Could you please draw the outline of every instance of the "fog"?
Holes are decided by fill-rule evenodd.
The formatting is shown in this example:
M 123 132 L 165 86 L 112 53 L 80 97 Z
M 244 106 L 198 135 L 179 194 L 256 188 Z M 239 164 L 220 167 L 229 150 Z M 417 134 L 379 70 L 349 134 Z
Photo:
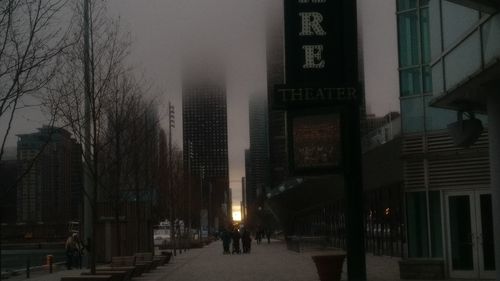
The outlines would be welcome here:
M 241 179 L 244 175 L 244 149 L 249 147 L 248 116 L 248 96 L 254 94 L 267 95 L 266 73 L 265 17 L 269 12 L 269 4 L 280 0 L 109 0 L 108 14 L 119 18 L 124 30 L 129 33 L 131 41 L 129 61 L 137 75 L 143 78 L 151 88 L 151 94 L 158 98 L 163 127 L 167 127 L 166 113 L 168 101 L 172 101 L 176 110 L 176 126 L 173 139 L 182 146 L 181 70 L 184 61 L 201 55 L 215 58 L 219 66 L 225 67 L 227 84 L 230 181 L 235 206 L 241 199 Z M 398 96 L 395 14 L 395 1 L 381 1 L 361 0 L 359 9 L 363 43 L 367 97 L 369 111 L 379 115 L 399 109 Z M 18 112 L 13 130 L 7 145 L 15 148 L 16 134 L 31 132 L 45 123 L 38 110 L 26 109 Z M 0 129 L 4 130 L 6 124 L 0 124 Z
M 110 0 L 109 12 L 118 16 L 126 29 L 130 31 L 132 42 L 130 61 L 138 73 L 144 76 L 151 83 L 153 92 L 161 96 L 160 100 L 166 104 L 170 99 L 176 107 L 176 127 L 173 138 L 182 145 L 181 69 L 184 61 L 200 55 L 217 58 L 217 62 L 226 69 L 228 112 L 228 121 L 230 176 L 230 185 L 237 205 L 241 199 L 241 179 L 244 175 L 244 149 L 248 147 L 248 95 L 253 94 L 266 94 L 265 36 L 264 21 L 266 1 L 252 0 L 181 0 L 150 0 L 146 1 L 128 0 Z

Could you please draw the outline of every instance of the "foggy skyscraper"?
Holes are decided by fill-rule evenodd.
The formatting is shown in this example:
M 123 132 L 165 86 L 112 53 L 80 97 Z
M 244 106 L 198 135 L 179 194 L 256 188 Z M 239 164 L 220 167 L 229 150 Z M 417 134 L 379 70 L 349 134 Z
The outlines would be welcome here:
M 246 185 L 246 201 L 248 214 L 247 218 L 250 225 L 254 224 L 254 217 L 259 206 L 262 207 L 262 200 L 264 195 L 269 187 L 269 162 L 268 127 L 268 118 L 267 101 L 264 96 L 251 96 L 249 103 L 249 121 L 250 149 L 245 152 L 246 176 L 247 180 Z
M 225 80 L 222 75 L 218 75 L 214 72 L 200 73 L 200 69 L 207 69 L 202 67 L 197 67 L 195 71 L 186 71 L 183 75 L 183 96 L 182 100 L 183 112 L 183 134 L 184 160 L 185 170 L 190 172 L 191 176 L 201 179 L 202 195 L 199 188 L 192 188 L 191 197 L 194 206 L 200 206 L 196 202 L 202 201 L 202 209 L 209 210 L 207 215 L 200 214 L 208 218 L 209 226 L 217 228 L 230 214 L 229 193 L 228 147 L 227 124 L 227 108 Z M 190 164 L 188 168 L 188 158 L 191 154 Z

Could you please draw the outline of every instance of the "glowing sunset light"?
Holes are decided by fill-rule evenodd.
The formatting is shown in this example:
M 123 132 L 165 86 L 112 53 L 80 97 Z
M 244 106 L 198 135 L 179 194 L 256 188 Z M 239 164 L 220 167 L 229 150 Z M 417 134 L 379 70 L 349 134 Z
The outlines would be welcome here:
M 232 216 L 233 220 L 236 221 L 241 221 L 241 212 L 239 211 L 233 211 Z

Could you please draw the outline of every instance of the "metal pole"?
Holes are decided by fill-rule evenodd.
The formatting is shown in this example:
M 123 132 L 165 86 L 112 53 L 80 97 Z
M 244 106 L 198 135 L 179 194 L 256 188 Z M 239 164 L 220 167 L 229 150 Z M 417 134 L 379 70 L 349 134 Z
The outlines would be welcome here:
M 346 206 L 347 268 L 349 281 L 357 281 L 366 280 L 365 248 L 364 243 L 363 191 L 362 178 L 362 160 L 360 137 L 360 112 L 358 104 L 354 104 L 348 108 L 347 112 L 343 113 L 346 120 L 344 143 L 346 155 L 345 156 L 345 184 Z
M 191 160 L 192 148 L 192 144 L 190 140 L 188 143 L 188 179 L 187 177 L 188 183 L 188 227 L 189 234 L 188 236 L 190 242 L 191 240 L 191 234 L 192 222 L 191 203 Z
M 30 277 L 30 260 L 28 257 L 26 265 L 26 278 L 29 279 Z
M 94 197 L 92 180 L 90 174 L 91 148 L 91 144 L 90 140 L 91 136 L 90 130 L 91 116 L 90 101 L 91 97 L 90 66 L 90 23 L 89 0 L 84 0 L 83 5 L 84 5 L 83 9 L 84 13 L 83 15 L 84 49 L 84 81 L 85 101 L 84 124 L 84 155 L 86 159 L 84 167 L 84 241 L 90 241 L 93 236 L 94 229 L 93 222 L 92 201 Z M 87 257 L 87 265 L 91 267 L 93 273 L 95 273 L 95 264 L 94 255 L 93 251 Z
M 172 137 L 173 119 L 172 121 L 173 108 L 170 102 L 168 103 L 169 111 L 169 162 L 170 178 L 169 176 L 170 202 L 171 209 L 170 216 L 171 219 L 170 224 L 170 233 L 171 237 L 170 237 L 173 249 L 173 254 L 175 257 L 177 253 L 176 248 L 176 230 L 174 210 L 174 201 L 173 195 L 174 197 L 173 176 L 173 171 L 172 166 L 173 168 L 172 141 Z
M 496 273 L 496 280 L 500 280 L 500 201 L 500 97 L 499 93 L 494 91 L 488 95 L 488 123 L 489 131 L 490 153 L 491 188 L 492 196 L 492 206 L 494 234 L 495 255 Z
M 3 208 L 0 208 L 0 280 L 2 279 L 1 275 L 2 271 L 2 234 L 1 236 L 2 232 L 3 214 Z
M 213 216 L 211 208 L 212 202 L 212 183 L 210 182 L 209 181 L 208 199 L 207 218 L 208 216 L 208 226 L 207 235 L 210 235 L 211 231 L 211 225 L 212 223 L 211 218 L 212 214 Z
M 200 221 L 199 230 L 200 228 L 199 235 L 199 239 L 201 242 L 202 238 L 202 219 L 203 201 L 203 189 L 204 171 L 204 166 L 202 166 L 200 172 L 200 215 Z

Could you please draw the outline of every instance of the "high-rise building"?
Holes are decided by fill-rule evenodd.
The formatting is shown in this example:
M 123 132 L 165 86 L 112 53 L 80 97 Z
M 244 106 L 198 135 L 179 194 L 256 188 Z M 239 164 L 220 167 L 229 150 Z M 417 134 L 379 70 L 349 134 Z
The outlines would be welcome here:
M 500 224 L 500 199 L 500 171 L 495 163 L 499 163 L 499 98 L 500 18 L 497 5 L 492 5 L 494 1 L 438 0 L 434 1 L 419 0 L 415 1 L 398 1 L 399 60 L 401 113 L 403 138 L 402 149 L 404 164 L 404 186 L 406 201 L 408 256 L 422 259 L 443 259 L 442 269 L 450 278 L 487 279 L 499 279 L 498 268 L 500 264 L 500 242 L 499 238 Z M 454 125 L 456 135 L 449 133 Z M 481 126 L 488 127 L 479 135 Z M 474 135 L 479 138 L 473 143 Z
M 226 89 L 224 76 L 217 72 L 205 72 L 200 71 L 207 68 L 198 66 L 183 73 L 183 97 L 182 101 L 183 111 L 183 146 L 192 150 L 184 149 L 184 162 L 186 171 L 190 169 L 190 175 L 201 179 L 201 190 L 193 188 L 191 193 L 193 202 L 201 202 L 201 209 L 207 210 L 209 231 L 223 225 L 232 213 L 230 209 L 229 187 L 228 152 L 227 119 L 227 112 Z M 189 168 L 187 165 L 189 154 L 191 156 Z M 195 225 L 198 220 L 194 219 Z
M 63 129 L 44 126 L 35 133 L 18 135 L 18 157 L 21 167 L 21 173 L 26 173 L 18 185 L 17 194 L 17 221 L 22 222 L 36 222 L 67 223 L 72 217 L 73 212 L 72 203 L 77 204 L 80 200 L 76 197 L 81 195 L 82 179 L 82 170 L 80 148 L 69 132 Z
M 246 186 L 246 192 L 247 224 L 251 226 L 255 224 L 255 216 L 259 206 L 262 206 L 264 196 L 270 188 L 269 177 L 269 156 L 268 133 L 268 114 L 267 99 L 263 96 L 251 96 L 249 103 L 249 120 L 250 150 L 245 151 L 247 179 Z
M 284 84 L 285 77 L 284 74 L 284 50 L 283 1 L 269 1 L 269 5 L 267 19 L 266 41 L 267 83 L 268 107 L 269 113 L 268 117 L 269 121 L 268 129 L 269 147 L 269 158 L 270 184 L 269 188 L 275 188 L 285 181 L 289 173 L 288 166 L 286 117 L 286 112 L 283 110 L 274 110 L 272 107 L 272 95 L 276 85 Z
M 19 162 L 15 160 L 7 160 L 3 161 L 0 161 L 0 207 L 1 219 L 0 223 L 16 223 L 17 201 L 16 199 L 17 195 L 17 182 L 19 174 Z
M 245 222 L 247 213 L 246 200 L 246 177 L 242 177 L 242 193 L 241 210 L 241 218 L 243 222 L 244 220 Z

